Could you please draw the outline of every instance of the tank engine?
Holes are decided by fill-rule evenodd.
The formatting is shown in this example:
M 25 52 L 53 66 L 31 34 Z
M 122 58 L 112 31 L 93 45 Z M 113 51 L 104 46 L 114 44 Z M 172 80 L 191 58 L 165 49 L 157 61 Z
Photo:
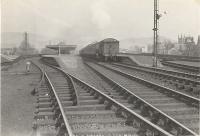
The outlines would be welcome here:
M 109 38 L 102 40 L 102 41 L 91 44 L 88 45 L 79 51 L 79 54 L 84 57 L 94 58 L 98 60 L 105 61 L 117 61 L 117 56 L 119 52 L 119 41 L 115 39 L 111 38 Z

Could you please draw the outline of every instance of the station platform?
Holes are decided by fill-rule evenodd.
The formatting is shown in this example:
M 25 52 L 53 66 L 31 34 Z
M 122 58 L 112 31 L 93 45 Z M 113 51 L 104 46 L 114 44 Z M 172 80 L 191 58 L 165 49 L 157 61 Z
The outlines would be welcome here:
M 49 55 L 46 57 L 52 57 L 56 60 L 60 67 L 66 71 L 66 72 L 75 76 L 81 79 L 81 80 L 88 81 L 87 77 L 88 78 L 89 78 L 88 75 L 88 71 L 86 70 L 81 57 L 77 55 L 68 54 L 68 55 L 66 54 L 64 55 Z
M 123 55 L 118 55 L 122 57 L 123 56 L 123 57 L 127 57 L 131 60 L 138 65 L 143 66 L 153 66 L 153 57 L 152 56 L 148 56 L 136 55 L 127 55 L 123 54 Z M 158 61 L 158 65 L 159 67 L 163 67 L 159 60 Z
M 151 66 L 152 66 L 153 62 L 153 58 L 149 56 L 129 56 L 130 58 L 140 65 Z
M 62 55 L 42 55 L 45 57 L 51 57 L 55 58 L 57 62 L 58 62 L 60 66 L 70 69 L 81 68 L 79 67 L 80 63 L 78 62 L 82 62 L 82 58 L 80 56 L 71 54 L 64 54 Z M 152 56 L 147 56 L 131 55 L 118 55 L 121 57 L 126 57 L 128 58 L 138 65 L 145 66 L 152 66 L 153 64 L 153 60 Z M 159 67 L 163 67 L 161 63 L 158 60 L 158 65 Z
M 54 56 L 56 55 L 48 56 L 49 57 L 53 57 L 62 69 L 66 72 L 78 78 L 91 85 L 96 87 L 97 89 L 102 90 L 102 86 L 97 85 L 96 79 L 94 79 L 94 78 L 91 74 L 91 72 L 89 68 L 85 66 L 83 62 L 81 57 L 77 55 L 72 55 L 68 54 L 70 55 L 63 55 L 57 56 L 59 55 Z
M 62 68 L 66 68 L 71 70 L 76 69 L 78 69 L 79 66 L 77 65 L 81 64 L 77 62 L 80 61 L 81 57 L 74 55 L 66 54 L 64 55 L 43 55 L 43 57 L 50 57 L 54 58 L 61 67 Z

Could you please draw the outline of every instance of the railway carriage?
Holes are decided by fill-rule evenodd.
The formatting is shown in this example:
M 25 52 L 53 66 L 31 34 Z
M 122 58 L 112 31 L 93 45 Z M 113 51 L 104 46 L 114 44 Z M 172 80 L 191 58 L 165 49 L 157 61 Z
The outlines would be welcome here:
M 106 38 L 108 39 L 105 39 L 101 41 L 96 43 L 90 44 L 84 48 L 79 52 L 81 56 L 88 57 L 92 57 L 98 60 L 107 61 L 115 61 L 117 60 L 117 56 L 119 52 L 119 41 L 115 39 L 111 38 Z

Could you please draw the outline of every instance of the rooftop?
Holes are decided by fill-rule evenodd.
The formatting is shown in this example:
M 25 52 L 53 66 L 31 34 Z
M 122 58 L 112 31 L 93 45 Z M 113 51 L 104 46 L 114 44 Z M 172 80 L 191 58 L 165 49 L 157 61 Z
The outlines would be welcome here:
M 113 38 L 107 38 L 101 41 L 102 42 L 117 42 L 119 41 Z
M 54 49 L 58 49 L 59 47 L 63 49 L 63 48 L 66 49 L 71 49 L 72 50 L 76 48 L 78 46 L 76 45 L 47 45 L 46 48 Z

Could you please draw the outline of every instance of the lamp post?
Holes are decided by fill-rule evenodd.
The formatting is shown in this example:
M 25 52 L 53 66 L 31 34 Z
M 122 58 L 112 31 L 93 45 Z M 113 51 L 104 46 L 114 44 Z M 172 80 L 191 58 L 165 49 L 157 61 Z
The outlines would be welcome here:
M 58 47 L 58 54 L 60 57 L 60 44 Z

